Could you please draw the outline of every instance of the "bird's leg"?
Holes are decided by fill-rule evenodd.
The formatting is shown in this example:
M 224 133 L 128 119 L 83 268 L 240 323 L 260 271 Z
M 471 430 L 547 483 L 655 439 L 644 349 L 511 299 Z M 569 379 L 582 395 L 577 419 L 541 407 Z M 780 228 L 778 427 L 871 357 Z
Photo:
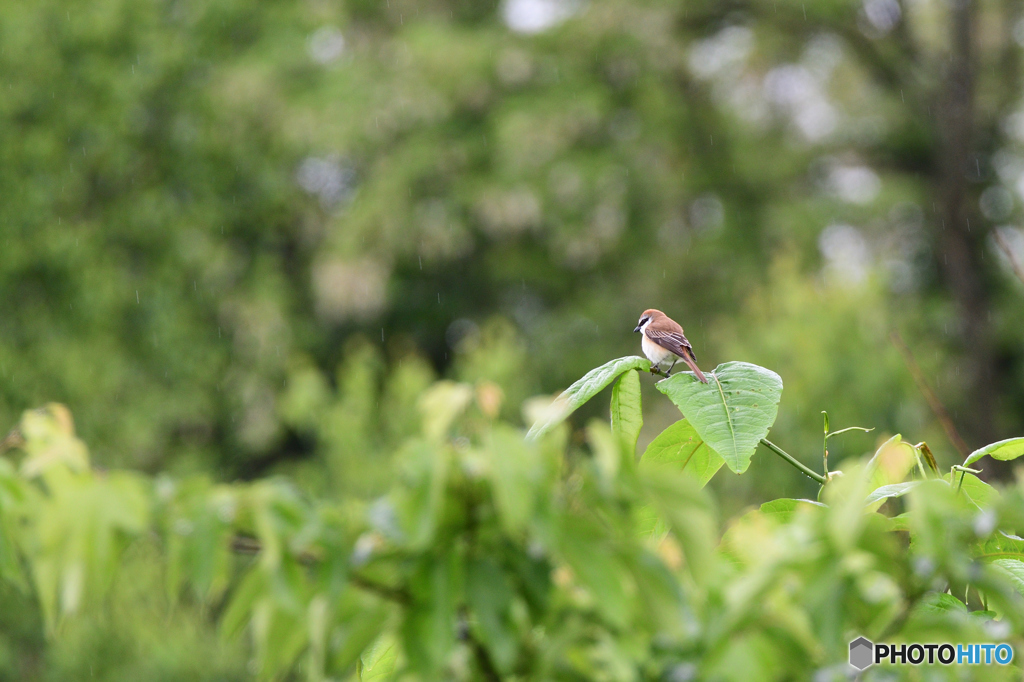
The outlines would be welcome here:
M 673 361 L 673 362 L 666 373 L 666 377 L 670 377 L 671 375 L 672 370 L 677 362 L 678 362 L 678 358 Z

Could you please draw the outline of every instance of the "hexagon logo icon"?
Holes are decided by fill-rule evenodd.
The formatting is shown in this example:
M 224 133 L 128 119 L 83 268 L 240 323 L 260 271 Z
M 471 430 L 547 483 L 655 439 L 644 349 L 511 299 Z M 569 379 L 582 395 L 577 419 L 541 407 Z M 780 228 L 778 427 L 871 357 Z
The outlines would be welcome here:
M 850 642 L 849 647 L 849 661 L 850 665 L 859 670 L 863 670 L 873 664 L 873 650 L 874 646 L 871 641 L 862 636 Z

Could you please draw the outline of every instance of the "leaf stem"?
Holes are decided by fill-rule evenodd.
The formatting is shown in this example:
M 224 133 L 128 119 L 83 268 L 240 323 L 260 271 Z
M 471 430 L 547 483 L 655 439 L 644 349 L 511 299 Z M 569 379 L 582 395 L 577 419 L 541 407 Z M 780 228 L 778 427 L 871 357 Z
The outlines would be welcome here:
M 777 454 L 803 473 L 820 484 L 824 485 L 827 482 L 825 477 L 815 472 L 773 443 L 763 437 L 759 442 Z

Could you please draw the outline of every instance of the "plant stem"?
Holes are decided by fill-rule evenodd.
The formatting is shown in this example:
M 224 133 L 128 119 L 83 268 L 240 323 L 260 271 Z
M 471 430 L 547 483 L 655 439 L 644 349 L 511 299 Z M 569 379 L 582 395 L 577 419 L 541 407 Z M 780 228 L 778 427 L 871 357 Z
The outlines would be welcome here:
M 779 447 L 763 437 L 759 442 L 784 459 L 803 473 L 820 484 L 824 485 L 826 481 L 825 477 L 815 472 L 800 462 L 791 455 L 787 453 Z

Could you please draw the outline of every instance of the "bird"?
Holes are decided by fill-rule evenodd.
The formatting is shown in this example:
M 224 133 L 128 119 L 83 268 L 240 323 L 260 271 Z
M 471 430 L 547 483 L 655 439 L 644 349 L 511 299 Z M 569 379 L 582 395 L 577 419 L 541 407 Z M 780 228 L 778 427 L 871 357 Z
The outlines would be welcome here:
M 647 309 L 642 314 L 634 331 L 642 334 L 641 346 L 644 353 L 652 363 L 652 371 L 667 359 L 672 358 L 673 362 L 666 375 L 671 377 L 671 371 L 680 358 L 686 363 L 702 383 L 709 382 L 697 365 L 691 345 L 685 336 L 682 327 L 664 313 L 655 309 Z

